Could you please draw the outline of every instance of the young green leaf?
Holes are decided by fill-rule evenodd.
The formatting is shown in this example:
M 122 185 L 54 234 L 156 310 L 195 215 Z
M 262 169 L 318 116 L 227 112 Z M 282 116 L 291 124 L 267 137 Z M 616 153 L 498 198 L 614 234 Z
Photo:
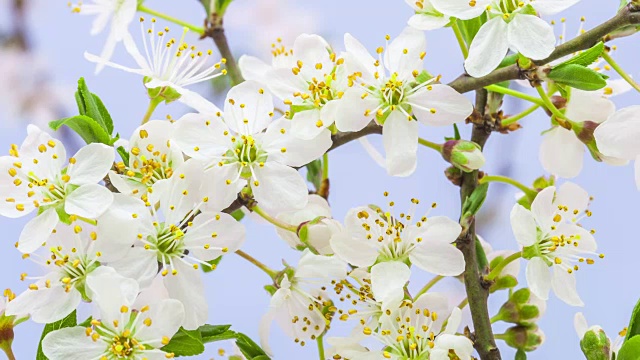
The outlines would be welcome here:
M 205 266 L 205 265 L 202 266 L 202 270 L 206 273 L 210 272 L 216 269 L 222 259 L 222 256 L 220 256 L 212 260 L 205 262 L 210 265 L 209 266 Z
M 47 324 L 44 327 L 40 340 L 36 357 L 36 360 L 49 360 L 44 354 L 42 350 L 42 341 L 48 333 L 64 328 L 76 326 L 77 323 L 76 312 L 75 310 L 64 318 L 56 322 Z
M 256 360 L 266 360 L 270 359 L 264 351 L 263 349 L 247 336 L 241 333 L 236 333 L 236 344 L 240 350 L 247 359 Z
M 584 66 L 588 66 L 594 63 L 600 56 L 604 50 L 604 43 L 601 41 L 589 49 L 586 50 L 572 58 L 559 65 L 572 64 L 580 65 Z
M 231 325 L 211 325 L 207 324 L 199 327 L 198 329 L 200 332 L 203 343 L 206 343 L 218 341 L 230 339 L 234 338 L 236 333 L 230 330 Z
M 606 76 L 584 66 L 576 64 L 562 64 L 552 69 L 548 74 L 548 78 L 560 84 L 566 85 L 580 90 L 591 91 L 597 90 L 603 88 L 607 85 L 606 80 Z
M 453 20 L 458 22 L 456 23 L 460 29 L 463 38 L 468 47 L 469 46 L 482 26 L 487 20 L 487 16 L 484 14 L 480 16 L 469 20 Z
M 636 360 L 640 359 L 640 336 L 635 336 L 625 341 L 620 349 L 617 354 L 616 360 Z
M 473 215 L 477 214 L 477 213 L 484 202 L 486 198 L 488 189 L 488 183 L 485 183 L 478 186 L 473 192 L 465 201 L 463 205 L 463 214 L 468 214 Z
M 91 117 L 84 115 L 78 115 L 72 117 L 49 122 L 49 127 L 54 130 L 58 130 L 63 125 L 67 126 L 76 132 L 87 144 L 92 143 L 102 143 L 108 145 L 113 145 L 113 139 L 99 123 Z
M 102 101 L 98 97 L 98 96 L 90 92 L 83 77 L 78 80 L 78 89 L 76 93 L 76 100 L 78 104 L 80 115 L 85 115 L 93 119 L 109 136 L 113 131 L 113 123 L 111 118 Z
M 640 335 L 640 300 L 638 300 L 632 312 L 629 324 L 627 328 L 627 332 L 625 337 L 625 341 L 630 339 L 636 335 Z
M 193 330 L 185 330 L 184 328 L 180 328 L 176 334 L 171 339 L 169 343 L 162 348 L 162 350 L 168 353 L 172 353 L 176 356 L 193 356 L 201 354 L 205 351 L 203 340 L 199 329 Z

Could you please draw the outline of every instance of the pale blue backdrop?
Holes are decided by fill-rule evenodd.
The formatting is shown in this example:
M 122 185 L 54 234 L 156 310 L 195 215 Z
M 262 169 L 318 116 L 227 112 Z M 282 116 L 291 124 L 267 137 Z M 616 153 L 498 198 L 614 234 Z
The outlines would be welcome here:
M 640 244 L 635 226 L 638 220 L 637 204 L 640 197 L 635 187 L 632 166 L 613 168 L 588 160 L 582 173 L 575 181 L 585 187 L 595 198 L 592 209 L 595 215 L 584 225 L 596 229 L 600 248 L 607 256 L 604 260 L 578 273 L 578 287 L 586 306 L 582 309 L 570 307 L 552 296 L 540 325 L 546 334 L 546 343 L 529 357 L 533 359 L 582 359 L 573 325 L 575 311 L 583 311 L 590 323 L 601 324 L 612 337 L 625 325 L 632 308 L 640 293 L 634 278 Z M 47 57 L 55 82 L 72 86 L 79 77 L 84 76 L 92 91 L 100 95 L 113 115 L 119 132 L 129 135 L 139 122 L 146 106 L 145 91 L 138 76 L 108 69 L 98 76 L 93 75 L 94 66 L 83 59 L 84 50 L 99 54 L 104 38 L 89 36 L 90 18 L 72 15 L 64 1 L 33 0 L 29 17 L 32 41 L 38 54 Z M 335 217 L 342 219 L 349 207 L 381 201 L 383 190 L 389 190 L 400 204 L 412 197 L 439 204 L 436 214 L 458 217 L 458 189 L 450 185 L 442 174 L 446 163 L 429 149 L 420 149 L 418 170 L 408 178 L 391 178 L 369 158 L 356 142 L 331 153 L 331 202 Z M 296 25 L 303 30 L 312 24 L 340 50 L 342 33 L 350 32 L 371 49 L 383 44 L 385 34 L 398 35 L 412 11 L 401 1 L 328 0 L 313 2 L 292 0 L 288 3 L 313 13 L 309 21 Z M 256 338 L 259 319 L 267 309 L 269 298 L 262 288 L 269 278 L 234 255 L 226 256 L 218 270 L 206 276 L 207 293 L 211 301 L 210 322 L 216 324 L 233 323 L 235 329 Z M 524 129 L 508 136 L 494 133 L 487 145 L 487 171 L 493 174 L 508 174 L 527 183 L 544 173 L 538 160 L 539 134 L 548 126 L 548 118 L 541 111 L 522 122 Z M 479 226 L 480 233 L 497 248 L 517 249 L 508 220 L 516 190 L 502 185 L 493 185 L 489 193 L 490 201 L 483 210 Z M 9 287 L 19 293 L 26 286 L 19 281 L 19 273 L 34 267 L 27 261 L 23 261 L 13 247 L 25 219 L 12 220 L 0 218 L 1 238 L 4 243 L 0 255 L 2 274 L 0 288 Z M 461 59 L 454 38 L 448 29 L 427 33 L 428 44 L 426 65 L 430 72 L 443 74 L 443 82 L 451 80 L 462 71 Z M 273 228 L 250 221 L 244 221 L 249 232 L 245 250 L 277 268 L 283 259 L 295 264 L 296 256 L 276 235 Z M 586 16 L 588 28 L 614 15 L 618 1 L 584 0 L 563 14 L 569 25 L 568 35 L 576 32 L 580 16 Z M 277 359 L 316 359 L 315 346 L 303 348 L 295 345 L 274 325 L 271 343 Z M 195 0 L 148 0 L 145 5 L 153 8 L 173 11 L 177 17 L 199 23 L 203 13 Z M 29 322 L 16 329 L 15 351 L 19 359 L 33 359 L 42 326 Z M 0 108 L 0 147 L 8 150 L 10 143 L 20 143 L 25 134 L 25 125 L 10 121 Z M 638 36 L 617 41 L 620 50 L 617 56 L 621 64 L 636 69 L 639 47 Z M 248 26 L 245 31 L 229 34 L 230 41 L 238 55 L 247 49 L 261 29 Z M 449 278 L 436 288 L 452 294 L 458 302 L 462 297 L 462 286 Z M 169 114 L 176 118 L 187 110 L 179 105 L 160 106 L 156 114 L 159 119 Z M 615 99 L 620 108 L 639 102 L 639 93 L 629 93 Z M 242 17 L 234 9 L 251 9 L 251 0 L 239 0 L 229 8 L 229 16 Z M 450 131 L 422 129 L 424 137 L 437 142 Z M 415 276 L 411 288 L 419 288 L 431 275 L 421 272 Z M 216 345 L 211 345 L 199 359 L 219 358 Z M 113 60 L 126 64 L 133 63 L 120 47 Z M 491 305 L 494 312 L 505 299 L 503 294 L 492 297 Z M 0 27 L 9 19 L 4 0 L 0 15 Z M 282 17 L 282 34 L 290 38 L 297 34 L 288 34 L 288 18 Z M 505 360 L 513 357 L 513 351 L 501 343 Z M 3 88 L 10 88 L 12 84 L 0 83 Z M 206 41 L 200 47 L 214 47 Z M 268 0 L 252 0 L 260 5 Z M 133 24 L 132 30 L 137 37 L 137 28 Z

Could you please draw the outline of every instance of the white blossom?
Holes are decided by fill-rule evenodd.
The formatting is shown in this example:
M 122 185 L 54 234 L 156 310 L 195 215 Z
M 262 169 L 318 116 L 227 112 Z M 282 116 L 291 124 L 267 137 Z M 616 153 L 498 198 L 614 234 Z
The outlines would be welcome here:
M 67 221 L 62 216 L 73 215 L 87 219 L 94 219 L 103 213 L 113 202 L 113 194 L 104 187 L 98 184 L 107 174 L 113 163 L 115 155 L 113 149 L 103 144 L 93 143 L 85 146 L 67 161 L 66 151 L 63 144 L 35 126 L 31 125 L 27 128 L 28 135 L 20 147 L 12 143 L 9 156 L 0 157 L 0 202 L 0 215 L 12 218 L 22 217 L 37 209 L 38 215 L 27 223 L 20 236 L 17 247 L 22 252 L 29 253 L 39 248 L 60 221 Z
M 450 17 L 438 11 L 433 5 L 431 0 L 404 0 L 415 12 L 408 21 L 408 25 L 419 30 L 433 30 L 441 28 L 447 25 L 450 21 Z

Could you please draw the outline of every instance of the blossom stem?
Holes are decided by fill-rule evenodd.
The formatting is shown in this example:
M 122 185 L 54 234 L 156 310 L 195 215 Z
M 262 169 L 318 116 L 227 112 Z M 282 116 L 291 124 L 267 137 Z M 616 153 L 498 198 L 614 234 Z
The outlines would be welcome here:
M 201 35 L 204 33 L 204 28 L 200 27 L 194 25 L 171 16 L 157 11 L 149 8 L 143 5 L 138 5 L 138 11 L 146 13 L 168 21 L 187 28 Z
M 164 100 L 162 97 L 158 96 L 157 97 L 150 99 L 150 102 L 146 112 L 142 120 L 141 124 L 146 124 L 150 119 L 153 113 L 159 104 Z
M 442 151 L 442 145 L 440 144 L 434 143 L 422 138 L 418 138 L 419 145 L 420 144 L 424 146 L 435 150 L 441 153 Z
M 319 359 L 321 360 L 325 360 L 325 351 L 324 347 L 323 338 L 324 334 L 322 335 L 321 335 L 316 338 L 318 349 Z
M 444 278 L 444 276 L 438 275 L 430 280 L 419 292 L 415 295 L 414 300 L 415 301 L 422 295 L 432 288 L 437 283 Z
M 274 278 L 277 276 L 277 272 L 273 270 L 264 264 L 248 254 L 241 250 L 237 250 L 235 253 L 238 255 L 251 263 L 262 270 L 272 278 Z
M 93 219 L 85 218 L 86 217 L 77 216 L 78 219 L 92 225 L 97 225 L 97 220 Z
M 486 277 L 486 279 L 490 281 L 493 280 L 500 275 L 502 271 L 507 265 L 516 260 L 520 258 L 521 258 L 522 254 L 521 252 L 517 252 L 507 257 L 493 269 L 491 271 Z
M 455 20 L 452 23 L 451 27 L 454 33 L 459 46 L 465 60 L 468 56 L 468 49 L 461 32 L 460 28 Z
M 226 69 L 230 78 L 232 86 L 242 83 L 244 79 L 229 46 L 225 31 L 222 25 L 222 18 L 216 18 L 217 20 L 216 24 L 211 28 L 207 30 L 205 34 L 213 39 L 219 51 L 221 56 L 225 61 Z
M 326 153 L 323 155 L 322 164 L 322 179 L 323 181 L 329 178 L 329 160 L 328 153 Z
M 12 350 L 11 346 L 3 346 L 2 348 L 6 355 L 8 360 L 16 360 L 15 356 Z
M 601 55 L 604 60 L 626 81 L 636 90 L 640 93 L 640 84 L 639 84 L 630 77 L 612 57 L 605 51 Z
M 544 106 L 545 104 L 542 99 L 520 92 L 509 88 L 497 85 L 489 85 L 484 88 L 489 91 L 498 93 L 511 96 L 525 100 L 531 102 L 540 106 Z
M 462 310 L 463 309 L 469 304 L 469 300 L 468 298 L 464 298 L 458 305 L 457 307 Z
M 501 125 L 506 126 L 515 123 L 529 115 L 535 111 L 541 106 L 537 104 L 534 104 L 534 105 L 518 114 L 507 118 L 503 120 L 502 119 Z
M 524 192 L 529 198 L 533 199 L 537 194 L 537 192 L 514 179 L 505 176 L 495 175 L 486 175 L 478 180 L 479 184 L 482 184 L 492 182 L 499 182 L 508 184 L 512 185 L 517 188 Z
M 298 227 L 290 224 L 287 224 L 273 217 L 266 213 L 263 209 L 256 205 L 251 208 L 251 210 L 259 215 L 270 223 L 282 229 L 297 233 Z
M 538 85 L 536 89 L 542 100 L 545 107 L 552 113 L 559 125 L 571 131 L 571 123 L 566 117 L 552 102 L 549 96 L 544 90 L 542 86 Z

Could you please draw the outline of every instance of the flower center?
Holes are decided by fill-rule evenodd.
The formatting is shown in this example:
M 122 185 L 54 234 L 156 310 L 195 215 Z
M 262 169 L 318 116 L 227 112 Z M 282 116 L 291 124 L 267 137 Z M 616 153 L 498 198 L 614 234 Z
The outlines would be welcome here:
M 117 358 L 121 358 L 126 359 L 133 355 L 137 344 L 137 341 L 129 336 L 122 335 L 114 337 L 108 350 Z
M 261 167 L 267 159 L 267 153 L 259 148 L 254 137 L 250 135 L 242 135 L 239 141 L 234 141 L 234 149 L 228 151 L 226 155 L 231 160 L 226 163 L 239 163 L 242 168 L 241 172 L 241 176 L 246 179 L 252 179 L 252 165 L 257 163 Z
M 157 232 L 157 237 L 154 239 L 150 236 L 150 244 L 146 245 L 145 248 L 155 250 L 157 253 L 157 259 L 159 263 L 167 264 L 171 262 L 171 258 L 180 257 L 184 254 L 184 246 L 183 239 L 185 234 L 184 231 L 177 226 L 172 224 L 170 225 L 162 223 L 156 226 Z
M 130 152 L 134 157 L 128 167 L 122 162 L 118 163 L 117 165 L 120 171 L 124 173 L 129 179 L 139 182 L 144 185 L 150 186 L 154 184 L 159 180 L 168 179 L 173 175 L 173 170 L 171 166 L 171 162 L 168 158 L 167 154 L 156 150 L 154 151 L 153 145 L 149 144 L 146 149 L 149 156 L 140 154 L 140 149 L 136 147 L 133 147 Z

